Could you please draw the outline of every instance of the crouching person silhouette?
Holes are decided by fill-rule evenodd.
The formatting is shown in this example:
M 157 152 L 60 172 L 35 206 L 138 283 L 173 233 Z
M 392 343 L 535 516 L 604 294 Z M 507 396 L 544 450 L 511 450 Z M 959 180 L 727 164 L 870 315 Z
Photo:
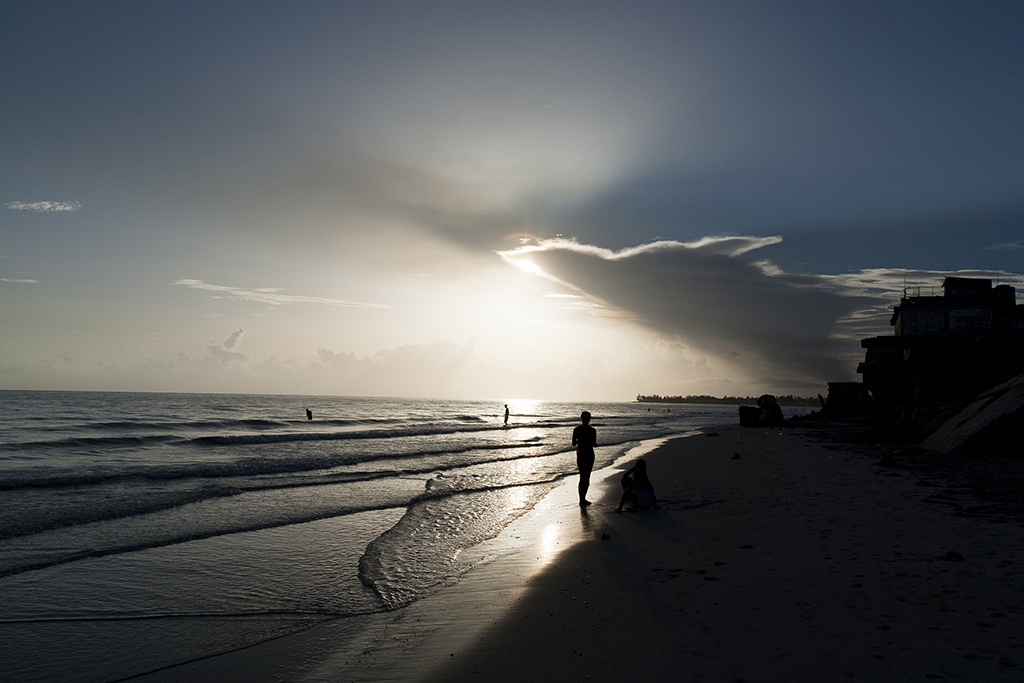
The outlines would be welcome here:
M 658 509 L 657 501 L 653 486 L 648 476 L 646 463 L 643 459 L 639 459 L 634 466 L 627 471 L 622 478 L 623 494 L 616 512 L 622 512 L 624 504 L 630 503 L 633 510 Z

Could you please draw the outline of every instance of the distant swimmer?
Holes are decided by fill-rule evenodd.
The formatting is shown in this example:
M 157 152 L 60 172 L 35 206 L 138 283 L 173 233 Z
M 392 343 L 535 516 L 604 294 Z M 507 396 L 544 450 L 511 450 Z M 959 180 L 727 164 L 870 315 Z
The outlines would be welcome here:
M 507 425 L 509 420 L 509 409 L 506 403 L 505 405 L 504 418 L 504 424 Z
M 312 420 L 313 416 L 311 410 L 307 408 L 305 412 L 306 412 L 307 421 L 308 420 Z
M 572 445 L 576 447 L 578 468 L 580 475 L 580 481 L 578 486 L 579 496 L 579 504 L 582 508 L 591 504 L 586 498 L 586 494 L 589 488 L 590 478 L 595 461 L 596 431 L 590 424 L 591 414 L 587 411 L 582 411 L 581 416 L 582 424 L 575 427 L 572 436 Z

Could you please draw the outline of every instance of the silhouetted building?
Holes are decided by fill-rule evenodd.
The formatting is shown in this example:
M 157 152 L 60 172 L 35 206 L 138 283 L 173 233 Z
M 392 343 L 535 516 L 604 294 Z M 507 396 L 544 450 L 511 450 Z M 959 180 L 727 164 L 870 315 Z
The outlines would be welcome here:
M 990 279 L 948 277 L 943 281 L 943 295 L 924 294 L 920 288 L 906 290 L 890 321 L 895 330 L 894 336 L 880 336 L 862 340 L 862 347 L 866 349 L 865 361 L 858 366 L 865 387 L 876 401 L 889 404 L 924 403 L 957 403 L 967 401 L 988 389 L 1024 372 L 1024 305 L 1016 305 L 1014 288 L 1007 285 L 992 286 Z

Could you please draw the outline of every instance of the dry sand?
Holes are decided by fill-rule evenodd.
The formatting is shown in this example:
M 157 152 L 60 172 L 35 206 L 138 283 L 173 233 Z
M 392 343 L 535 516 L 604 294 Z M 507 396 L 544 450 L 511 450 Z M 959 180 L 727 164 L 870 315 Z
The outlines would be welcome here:
M 501 552 L 504 556 L 473 571 L 461 581 L 400 611 L 359 624 L 360 639 L 333 637 L 356 624 L 328 624 L 301 634 L 140 680 L 437 681 L 611 681 L 636 679 L 666 681 L 1024 681 L 1024 576 L 1018 565 L 1024 543 L 1024 525 L 1017 516 L 995 513 L 951 490 L 932 467 L 884 467 L 877 447 L 840 445 L 822 428 L 746 429 L 731 426 L 707 430 L 713 434 L 674 439 L 645 456 L 661 503 L 660 510 L 618 514 L 618 472 L 604 471 L 592 490 L 595 503 L 583 516 L 574 499 L 575 477 L 479 553 Z

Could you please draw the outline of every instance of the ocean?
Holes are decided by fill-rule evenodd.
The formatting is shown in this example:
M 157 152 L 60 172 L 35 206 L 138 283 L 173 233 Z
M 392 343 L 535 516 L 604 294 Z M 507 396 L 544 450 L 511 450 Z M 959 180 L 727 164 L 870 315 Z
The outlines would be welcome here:
M 492 538 L 576 470 L 570 435 L 582 409 L 591 410 L 599 441 L 595 471 L 613 463 L 639 443 L 738 420 L 735 406 L 509 401 L 510 419 L 504 424 L 504 401 L 302 396 L 0 391 L 0 658 L 4 681 L 114 682 L 304 630 L 325 622 L 399 609 L 428 592 L 453 583 L 481 559 L 464 551 Z

